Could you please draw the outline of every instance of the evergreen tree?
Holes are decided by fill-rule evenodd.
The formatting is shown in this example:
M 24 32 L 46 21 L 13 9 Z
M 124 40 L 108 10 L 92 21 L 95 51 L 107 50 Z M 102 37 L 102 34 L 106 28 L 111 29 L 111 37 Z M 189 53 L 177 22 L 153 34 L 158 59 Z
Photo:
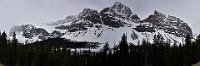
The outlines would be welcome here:
M 107 54 L 109 50 L 110 50 L 109 45 L 110 44 L 106 43 L 103 48 L 103 53 Z
M 13 66 L 16 64 L 17 58 L 17 46 L 18 40 L 16 38 L 16 33 L 14 31 L 12 38 L 13 36 L 12 40 L 12 44 L 11 42 L 9 49 L 10 48 L 9 52 L 10 64 L 8 65 Z
M 108 53 L 110 49 L 108 43 L 106 43 L 103 48 L 102 57 L 102 62 L 101 60 L 102 64 L 103 65 L 109 64 L 108 63 Z
M 124 34 L 123 33 L 122 39 L 119 45 L 120 49 L 119 53 L 120 51 L 120 57 L 119 55 L 121 63 L 120 65 L 123 66 L 128 66 L 129 64 L 128 63 L 129 49 L 127 40 L 127 36 Z
M 0 39 L 0 63 L 8 65 L 9 63 L 9 58 L 8 49 L 7 40 L 7 36 L 5 32 L 5 31 L 1 34 Z
M 185 41 L 185 45 L 188 47 L 191 47 L 191 36 L 188 34 L 186 37 Z
M 189 34 L 186 36 L 185 43 L 185 44 L 183 48 L 183 66 L 187 66 L 191 65 L 192 61 L 192 51 L 193 53 L 192 49 L 191 36 Z

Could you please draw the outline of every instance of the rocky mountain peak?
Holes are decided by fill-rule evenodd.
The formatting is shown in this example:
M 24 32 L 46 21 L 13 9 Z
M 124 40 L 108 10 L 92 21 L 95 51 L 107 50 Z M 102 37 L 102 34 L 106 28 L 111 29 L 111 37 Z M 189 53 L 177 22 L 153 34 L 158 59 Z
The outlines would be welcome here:
M 33 37 L 38 36 L 39 39 L 47 39 L 47 37 L 49 34 L 46 30 L 42 28 L 38 28 L 34 26 L 31 24 L 27 24 L 23 25 L 17 25 L 12 27 L 10 31 L 11 36 L 13 32 L 16 32 L 17 35 L 22 35 L 26 38 L 32 39 Z
M 24 30 L 29 31 L 36 28 L 36 27 L 31 24 L 27 24 L 23 25 L 16 25 L 11 28 L 10 33 L 24 31 L 22 32 L 26 31 Z
M 166 15 L 162 13 L 157 11 L 158 10 L 155 10 L 153 15 L 158 18 L 165 19 L 166 17 Z
M 120 2 L 115 2 L 113 6 L 111 8 L 115 11 L 119 13 L 124 14 L 126 16 L 130 16 L 132 13 L 131 9 L 125 5 Z
M 173 34 L 179 37 L 186 37 L 187 34 L 188 36 L 188 34 L 192 36 L 192 31 L 190 27 L 182 20 L 181 19 L 174 16 L 169 16 L 171 15 L 166 16 L 165 14 L 161 13 L 156 10 L 155 12 L 154 10 L 154 14 L 149 16 L 149 17 L 143 20 L 144 23 L 148 23 L 149 25 L 153 25 L 153 29 L 154 28 L 161 30 L 164 30 L 165 33 Z M 145 26 L 147 26 L 146 24 Z
M 97 23 L 101 24 L 101 20 L 100 15 L 97 10 L 92 9 L 88 8 L 87 8 L 83 9 L 83 10 L 81 13 L 80 12 L 78 17 L 81 19 L 84 19 L 89 21 L 93 23 Z
M 84 8 L 83 10 L 79 15 L 79 16 L 84 17 L 91 16 L 92 15 L 99 14 L 97 10 L 92 9 L 88 8 Z
M 100 14 L 102 18 L 103 23 L 106 25 L 108 25 L 108 26 L 117 28 L 122 27 L 128 24 L 128 23 L 137 22 L 141 19 L 135 14 L 134 15 L 130 8 L 123 4 L 119 2 L 115 2 L 113 6 L 105 8 L 104 9 L 100 11 Z

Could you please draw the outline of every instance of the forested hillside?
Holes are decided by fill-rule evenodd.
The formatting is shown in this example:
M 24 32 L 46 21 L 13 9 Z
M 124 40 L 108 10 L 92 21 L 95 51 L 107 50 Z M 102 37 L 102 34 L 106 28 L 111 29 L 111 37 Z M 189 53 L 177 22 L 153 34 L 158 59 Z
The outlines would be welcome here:
M 104 46 L 101 51 L 91 51 L 90 48 L 93 48 L 98 47 L 98 43 L 77 42 L 73 41 L 61 40 L 59 38 L 55 39 L 49 39 L 50 41 L 37 42 L 29 44 L 22 44 L 18 43 L 18 39 L 15 38 L 16 34 L 14 32 L 13 37 L 11 40 L 7 40 L 7 36 L 5 32 L 4 32 L 0 34 L 0 63 L 5 65 L 8 66 L 189 66 L 196 63 L 200 60 L 200 35 L 193 41 L 190 36 L 191 35 L 187 35 L 186 39 L 184 44 L 179 44 L 173 43 L 175 44 L 171 45 L 171 41 L 163 41 L 163 40 L 159 35 L 155 35 L 153 43 L 151 43 L 146 39 L 143 40 L 141 44 L 140 43 L 136 44 L 128 43 L 126 34 L 124 34 L 119 42 L 120 43 L 113 48 L 109 47 L 109 45 L 107 42 Z M 76 50 L 79 48 L 84 48 L 82 47 L 89 48 L 89 50 Z M 76 49 L 72 52 L 70 48 Z

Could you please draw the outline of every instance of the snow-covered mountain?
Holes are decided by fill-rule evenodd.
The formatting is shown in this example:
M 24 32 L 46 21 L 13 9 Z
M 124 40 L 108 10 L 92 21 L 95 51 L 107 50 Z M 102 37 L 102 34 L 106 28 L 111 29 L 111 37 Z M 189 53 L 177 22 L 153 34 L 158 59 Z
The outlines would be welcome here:
M 28 42 L 32 42 L 44 40 L 48 39 L 49 35 L 49 34 L 46 30 L 42 28 L 38 28 L 30 24 L 25 24 L 27 25 L 17 25 L 12 27 L 10 31 L 10 35 L 11 37 L 9 38 L 12 38 L 12 34 L 15 32 L 17 34 L 16 38 L 17 37 L 19 41 L 23 43 Z
M 11 29 L 10 33 L 16 32 L 17 34 L 17 38 L 22 40 L 19 41 L 22 42 L 29 40 L 27 41 L 33 41 L 33 42 L 38 40 L 41 41 L 50 38 L 60 37 L 77 41 L 81 41 L 96 42 L 104 43 L 108 42 L 112 47 L 114 44 L 118 44 L 121 39 L 121 37 L 124 33 L 127 34 L 127 38 L 128 42 L 136 44 L 136 43 L 140 42 L 144 39 L 148 40 L 153 43 L 153 39 L 154 35 L 161 35 L 164 39 L 166 41 L 170 40 L 172 43 L 175 42 L 182 43 L 186 35 L 189 34 L 192 36 L 192 31 L 188 25 L 184 21 L 179 18 L 172 16 L 168 15 L 168 16 L 157 11 L 156 11 L 146 19 L 142 20 L 127 6 L 119 2 L 115 2 L 113 6 L 104 8 L 100 11 L 88 8 L 83 9 L 83 11 L 76 15 L 67 16 L 65 19 L 59 21 L 47 23 L 39 27 L 36 27 L 30 24 L 26 25 L 15 26 Z

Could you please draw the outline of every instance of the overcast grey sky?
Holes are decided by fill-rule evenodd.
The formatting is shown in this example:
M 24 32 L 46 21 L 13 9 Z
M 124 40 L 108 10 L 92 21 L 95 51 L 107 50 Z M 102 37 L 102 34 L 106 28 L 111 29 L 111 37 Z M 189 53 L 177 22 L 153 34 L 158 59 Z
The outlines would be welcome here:
M 189 25 L 193 30 L 193 32 L 198 34 L 200 33 L 200 29 L 197 27 L 200 27 L 200 0 L 0 0 L 0 27 L 3 32 L 3 30 L 7 30 L 10 28 L 14 25 L 19 24 L 33 24 L 37 25 L 48 22 L 53 22 L 64 18 L 69 15 L 73 15 L 77 14 L 83 10 L 85 8 L 90 8 L 95 9 L 99 11 L 106 7 L 112 6 L 114 2 L 121 2 L 126 5 L 130 7 L 134 13 L 138 14 L 139 17 L 143 19 L 147 17 L 148 17 L 148 15 L 152 14 L 154 10 L 158 10 L 158 11 L 166 14 L 175 16 L 180 18 L 189 24 Z

